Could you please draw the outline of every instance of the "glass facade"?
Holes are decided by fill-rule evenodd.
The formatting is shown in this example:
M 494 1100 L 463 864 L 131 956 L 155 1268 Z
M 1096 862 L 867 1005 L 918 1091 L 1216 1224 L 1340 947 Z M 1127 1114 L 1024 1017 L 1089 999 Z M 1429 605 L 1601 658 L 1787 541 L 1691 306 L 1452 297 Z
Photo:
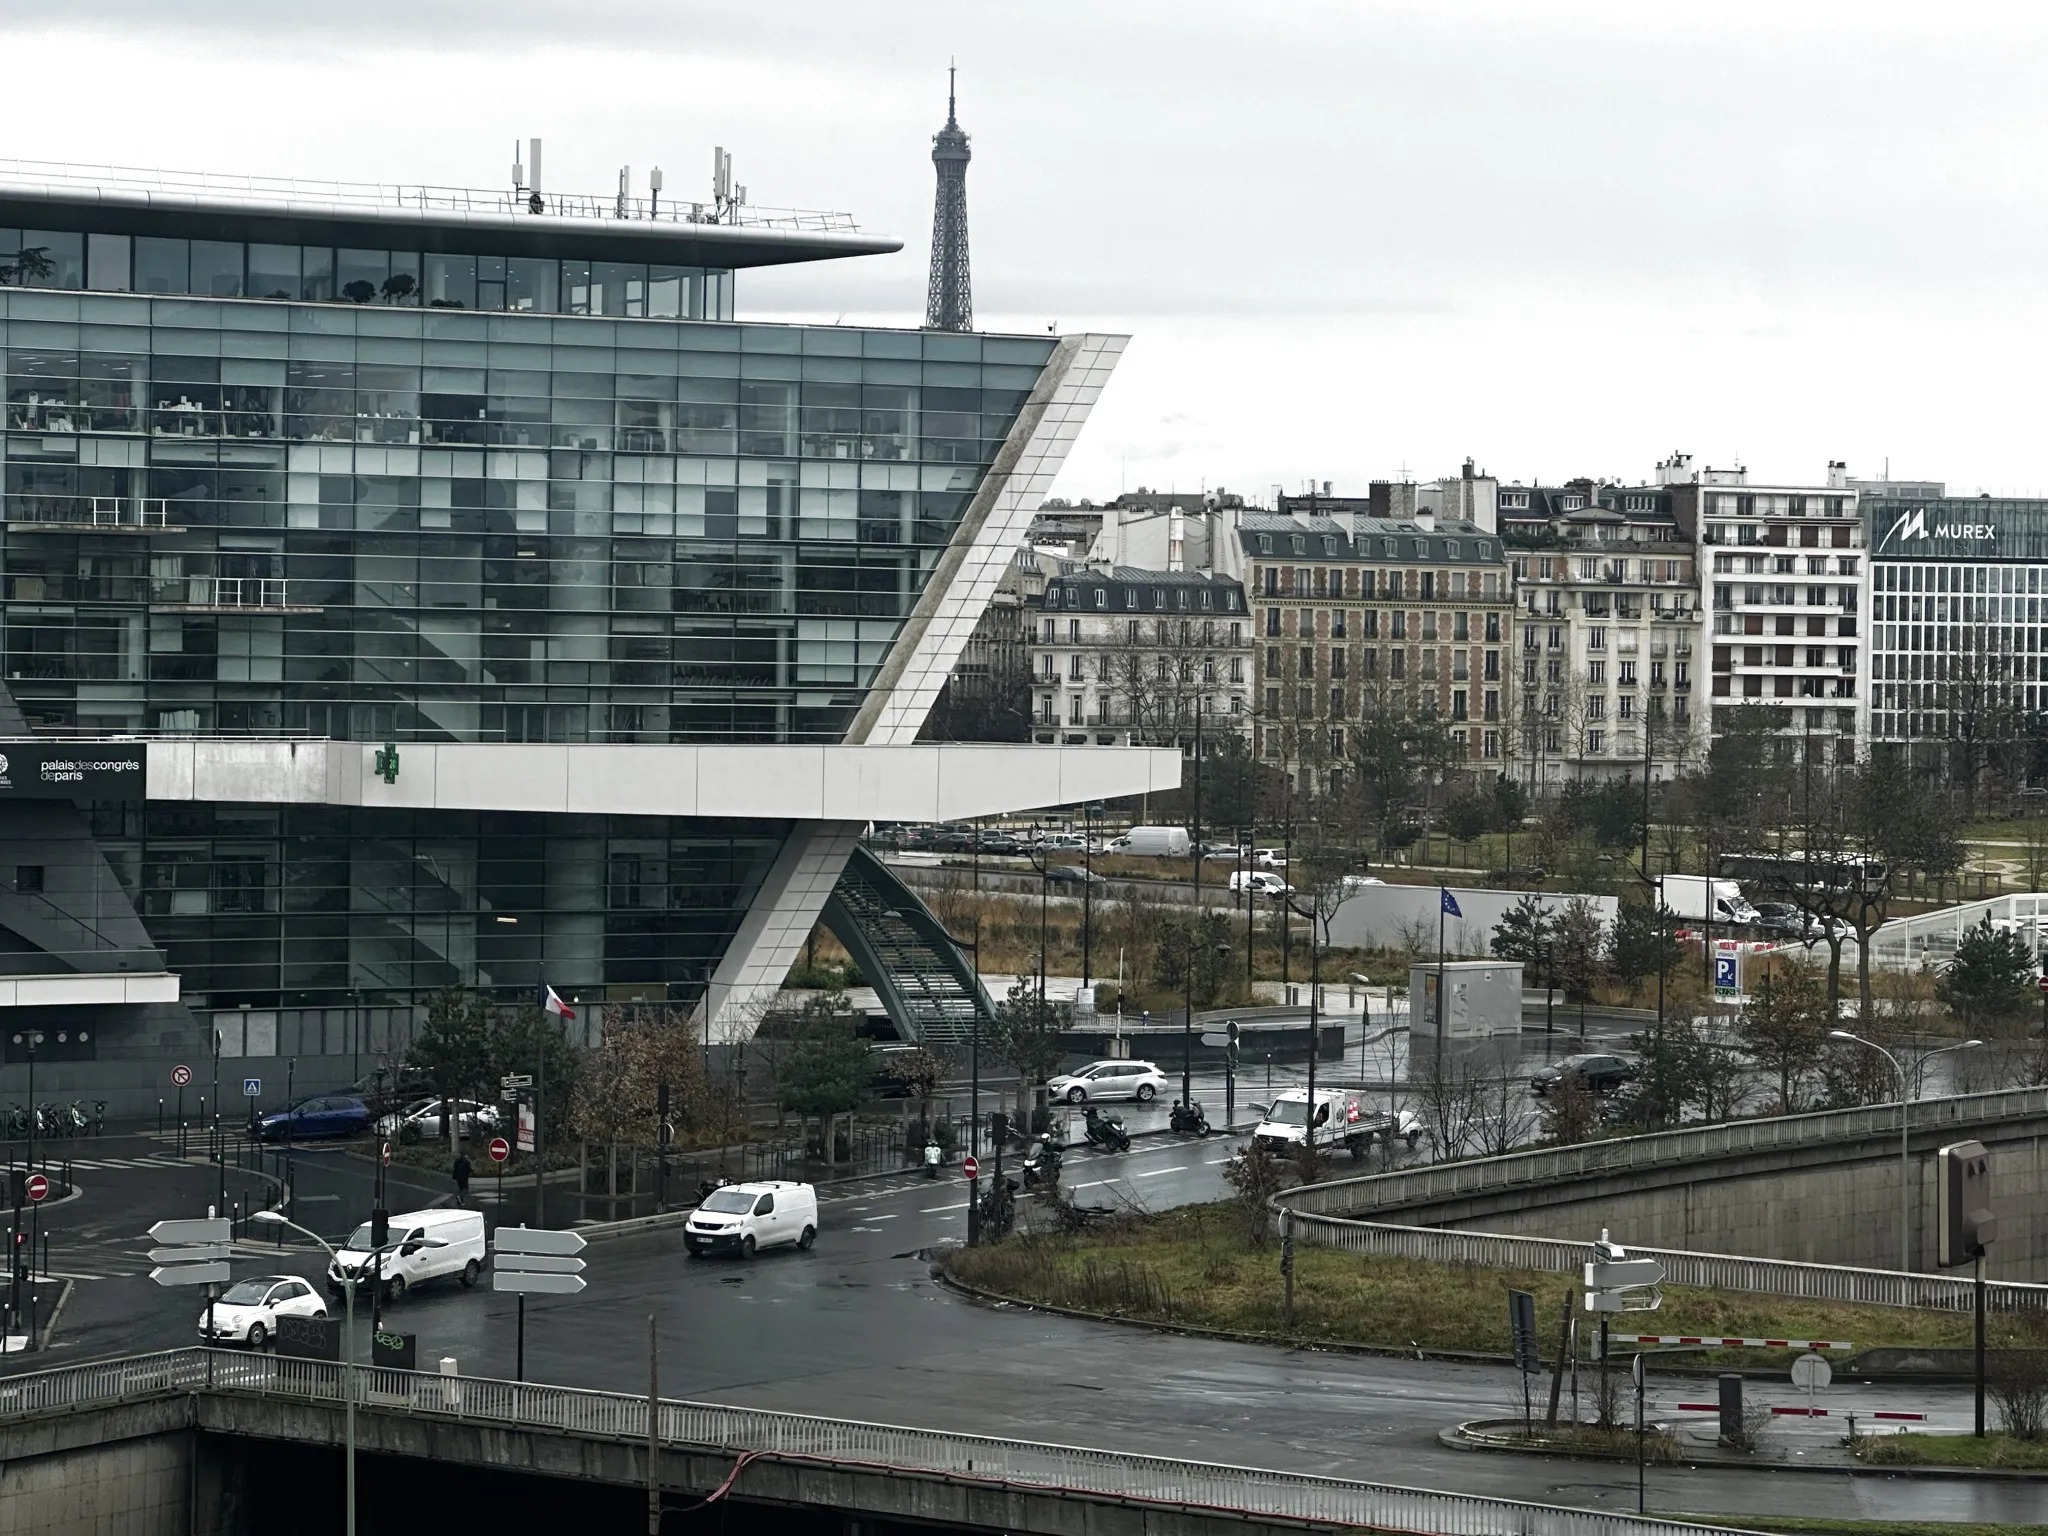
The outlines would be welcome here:
M 1053 346 L 1032 338 L 455 313 L 0 290 L 0 343 L 5 353 L 4 594 L 7 683 L 35 729 L 53 732 L 182 731 L 468 741 L 838 741 Z
M 719 323 L 686 316 L 730 313 L 731 274 L 702 269 L 118 236 L 0 231 L 0 514 L 0 616 L 6 688 L 32 732 L 66 738 L 128 733 L 414 741 L 681 743 L 839 742 L 1054 348 L 1054 339 Z M 525 996 L 542 976 L 577 998 L 697 1000 L 789 829 L 782 823 L 149 802 L 81 807 L 95 841 L 195 1009 L 414 1008 L 451 983 Z
M 493 254 L 456 254 L 327 245 L 284 244 L 82 232 L 78 230 L 0 228 L 0 286 L 399 307 L 593 315 L 619 318 L 732 319 L 734 272 L 724 268 Z

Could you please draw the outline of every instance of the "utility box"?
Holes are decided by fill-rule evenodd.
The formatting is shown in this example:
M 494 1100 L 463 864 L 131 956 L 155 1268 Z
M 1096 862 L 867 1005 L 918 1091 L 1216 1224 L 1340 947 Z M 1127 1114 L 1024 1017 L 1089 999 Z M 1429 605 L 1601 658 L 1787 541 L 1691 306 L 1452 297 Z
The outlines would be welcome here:
M 1521 1026 L 1523 967 L 1519 961 L 1447 961 L 1441 968 L 1444 1007 L 1438 1008 L 1439 966 L 1419 962 L 1411 967 L 1409 996 L 1411 1051 L 1417 1042 L 1437 1043 L 1440 1032 L 1444 1044 L 1487 1041 L 1501 1036 L 1518 1037 Z

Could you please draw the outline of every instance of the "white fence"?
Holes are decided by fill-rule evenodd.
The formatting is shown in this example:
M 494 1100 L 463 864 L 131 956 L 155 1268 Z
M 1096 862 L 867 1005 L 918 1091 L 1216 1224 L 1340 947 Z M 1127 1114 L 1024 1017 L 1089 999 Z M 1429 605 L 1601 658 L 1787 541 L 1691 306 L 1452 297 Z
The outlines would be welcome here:
M 1225 1513 L 1244 1518 L 1455 1536 L 1726 1536 L 1730 1528 L 1221 1464 L 665 1400 L 660 1405 L 659 1437 L 665 1446 L 935 1476 L 962 1482 Z M 212 1391 L 298 1401 L 341 1402 L 348 1379 L 346 1367 L 330 1363 L 188 1348 L 0 1379 L 0 1422 L 133 1400 Z M 438 1374 L 362 1369 L 356 1375 L 357 1402 L 367 1411 L 461 1419 L 639 1444 L 648 1438 L 645 1397 Z M 747 1493 L 743 1471 L 734 1492 Z

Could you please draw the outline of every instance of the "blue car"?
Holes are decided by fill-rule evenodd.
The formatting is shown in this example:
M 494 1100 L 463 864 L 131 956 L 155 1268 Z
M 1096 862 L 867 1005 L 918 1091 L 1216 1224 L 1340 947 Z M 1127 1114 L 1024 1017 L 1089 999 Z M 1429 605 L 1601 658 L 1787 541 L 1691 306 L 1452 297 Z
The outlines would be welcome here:
M 352 1137 L 369 1131 L 372 1116 L 364 1100 L 348 1095 L 311 1096 L 288 1108 L 262 1117 L 257 1126 L 258 1139 L 266 1141 L 303 1140 Z

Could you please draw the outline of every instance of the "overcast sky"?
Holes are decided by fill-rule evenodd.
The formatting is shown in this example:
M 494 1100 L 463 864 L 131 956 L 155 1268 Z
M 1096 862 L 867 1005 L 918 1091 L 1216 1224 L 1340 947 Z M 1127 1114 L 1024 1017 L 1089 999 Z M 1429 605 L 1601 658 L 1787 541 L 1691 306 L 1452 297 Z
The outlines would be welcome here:
M 986 329 L 1128 331 L 1135 339 L 1057 488 L 1075 498 L 1145 485 L 1244 489 L 1452 473 L 1467 454 L 1505 480 L 1643 476 L 1673 448 L 1772 478 L 1815 480 L 1835 457 L 1859 473 L 1942 478 L 1958 489 L 2048 493 L 2039 421 L 2048 222 L 2048 16 L 2041 7 L 1732 0 L 1361 0 L 1257 6 L 1115 0 L 673 3 L 363 0 L 344 6 L 96 0 L 89 23 L 0 0 L 8 95 L 0 156 L 329 178 L 494 186 L 506 180 L 515 138 L 542 135 L 554 187 L 607 191 L 622 164 L 664 166 L 670 195 L 703 196 L 714 142 L 726 146 L 756 203 L 839 209 L 906 242 L 901 254 L 740 277 L 741 316 L 916 323 L 922 318 L 932 199 L 929 137 L 943 122 L 946 62 L 957 55 L 969 172 L 976 324 Z

